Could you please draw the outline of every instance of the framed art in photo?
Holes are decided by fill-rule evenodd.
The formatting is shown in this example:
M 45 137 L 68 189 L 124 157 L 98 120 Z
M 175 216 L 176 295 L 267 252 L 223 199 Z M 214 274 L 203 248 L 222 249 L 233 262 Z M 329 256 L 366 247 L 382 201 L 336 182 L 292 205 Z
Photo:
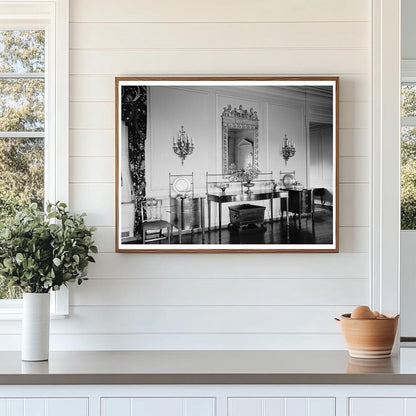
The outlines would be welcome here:
M 115 79 L 116 127 L 116 251 L 121 252 L 338 252 L 338 77 L 119 77 Z

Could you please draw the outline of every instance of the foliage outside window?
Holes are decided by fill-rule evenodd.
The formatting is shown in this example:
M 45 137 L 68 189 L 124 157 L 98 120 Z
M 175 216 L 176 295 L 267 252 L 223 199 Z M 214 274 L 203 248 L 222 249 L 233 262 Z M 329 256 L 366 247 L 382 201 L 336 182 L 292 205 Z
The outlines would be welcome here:
M 0 223 L 20 209 L 36 202 L 40 208 L 44 205 L 44 158 L 45 136 L 45 30 L 0 30 L 0 207 Z M 0 299 L 20 298 L 21 294 L 18 289 L 8 286 L 4 279 L 0 278 Z
M 401 230 L 416 230 L 416 128 L 408 127 L 402 127 L 401 142 L 401 225 Z

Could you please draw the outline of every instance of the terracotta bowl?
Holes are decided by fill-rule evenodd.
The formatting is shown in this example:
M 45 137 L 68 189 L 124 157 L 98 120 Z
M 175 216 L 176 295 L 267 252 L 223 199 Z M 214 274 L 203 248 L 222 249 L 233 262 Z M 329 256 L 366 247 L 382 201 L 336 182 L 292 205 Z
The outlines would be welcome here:
M 352 319 L 349 314 L 342 314 L 341 319 L 337 319 L 341 324 L 341 328 L 347 344 L 350 356 L 356 358 L 367 358 L 371 359 L 378 358 L 387 358 L 391 356 L 391 352 L 397 331 L 399 315 L 392 316 L 387 318 L 369 319 Z

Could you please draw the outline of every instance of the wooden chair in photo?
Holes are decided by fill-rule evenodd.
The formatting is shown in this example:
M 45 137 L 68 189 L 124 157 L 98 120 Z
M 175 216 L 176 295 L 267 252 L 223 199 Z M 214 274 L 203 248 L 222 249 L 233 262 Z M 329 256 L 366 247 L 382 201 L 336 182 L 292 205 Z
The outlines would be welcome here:
M 324 206 L 326 202 L 325 197 L 326 192 L 325 188 L 313 188 L 313 201 L 314 205 L 316 205 L 315 200 L 315 198 L 319 198 L 321 207 L 325 207 Z
M 142 244 L 159 241 L 159 243 L 163 240 L 167 240 L 170 245 L 170 235 L 171 227 L 170 223 L 162 218 L 162 200 L 154 198 L 148 198 L 140 200 L 142 223 Z M 162 233 L 164 229 L 166 229 L 166 234 Z

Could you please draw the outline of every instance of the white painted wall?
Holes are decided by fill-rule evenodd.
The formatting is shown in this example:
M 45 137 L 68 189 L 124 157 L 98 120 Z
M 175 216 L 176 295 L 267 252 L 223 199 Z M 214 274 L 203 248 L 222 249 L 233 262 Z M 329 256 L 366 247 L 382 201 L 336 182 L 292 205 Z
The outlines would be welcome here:
M 333 129 L 332 125 L 323 124 L 313 126 L 309 128 L 310 139 L 310 151 L 309 174 L 309 187 L 313 188 L 320 187 L 326 188 L 325 196 L 324 196 L 326 203 L 332 204 L 333 189 L 332 174 L 333 170 L 332 153 L 333 149 L 332 146 L 333 142 L 332 133 Z
M 218 172 L 217 163 L 215 96 L 206 89 L 188 88 L 151 87 L 149 99 L 150 107 L 149 140 L 146 140 L 146 155 L 150 155 L 146 161 L 146 177 L 147 183 L 146 190 L 148 196 L 158 196 L 167 197 L 169 189 L 169 173 L 180 175 L 194 173 L 194 183 L 197 193 L 205 193 L 205 184 L 206 178 L 204 169 L 214 173 Z M 181 159 L 172 151 L 172 138 L 177 139 L 177 134 L 182 125 L 189 136 L 193 138 L 195 146 L 193 154 L 187 157 L 182 166 Z
M 52 322 L 52 348 L 57 349 L 320 349 L 346 348 L 334 317 L 351 310 L 355 305 L 369 303 L 370 170 L 369 95 L 371 49 L 369 45 L 369 1 L 357 0 L 286 1 L 265 0 L 260 3 L 244 0 L 236 7 L 234 3 L 215 0 L 196 4 L 187 0 L 150 2 L 125 0 L 70 0 L 70 204 L 72 210 L 88 212 L 88 223 L 97 226 L 98 263 L 90 268 L 90 281 L 70 291 L 70 318 Z M 124 75 L 162 75 L 167 74 L 246 75 L 340 75 L 340 254 L 115 254 L 114 249 L 114 77 Z M 0 334 L 8 334 L 9 346 L 19 348 L 19 325 L 6 321 L 0 328 Z M 190 133 L 201 127 L 189 124 Z
M 302 105 L 294 106 L 287 106 L 280 104 L 272 104 L 268 106 L 268 112 L 267 116 L 268 122 L 268 129 L 271 133 L 271 137 L 267 144 L 268 151 L 267 156 L 270 166 L 270 170 L 274 172 L 277 182 L 280 178 L 280 171 L 295 171 L 296 175 L 296 179 L 306 187 L 307 182 L 306 167 L 307 154 L 306 153 L 306 137 L 305 126 L 302 120 L 304 120 L 305 109 Z M 296 145 L 296 153 L 294 157 L 289 160 L 286 167 L 280 153 L 283 139 L 286 133 L 290 141 L 294 141 Z

